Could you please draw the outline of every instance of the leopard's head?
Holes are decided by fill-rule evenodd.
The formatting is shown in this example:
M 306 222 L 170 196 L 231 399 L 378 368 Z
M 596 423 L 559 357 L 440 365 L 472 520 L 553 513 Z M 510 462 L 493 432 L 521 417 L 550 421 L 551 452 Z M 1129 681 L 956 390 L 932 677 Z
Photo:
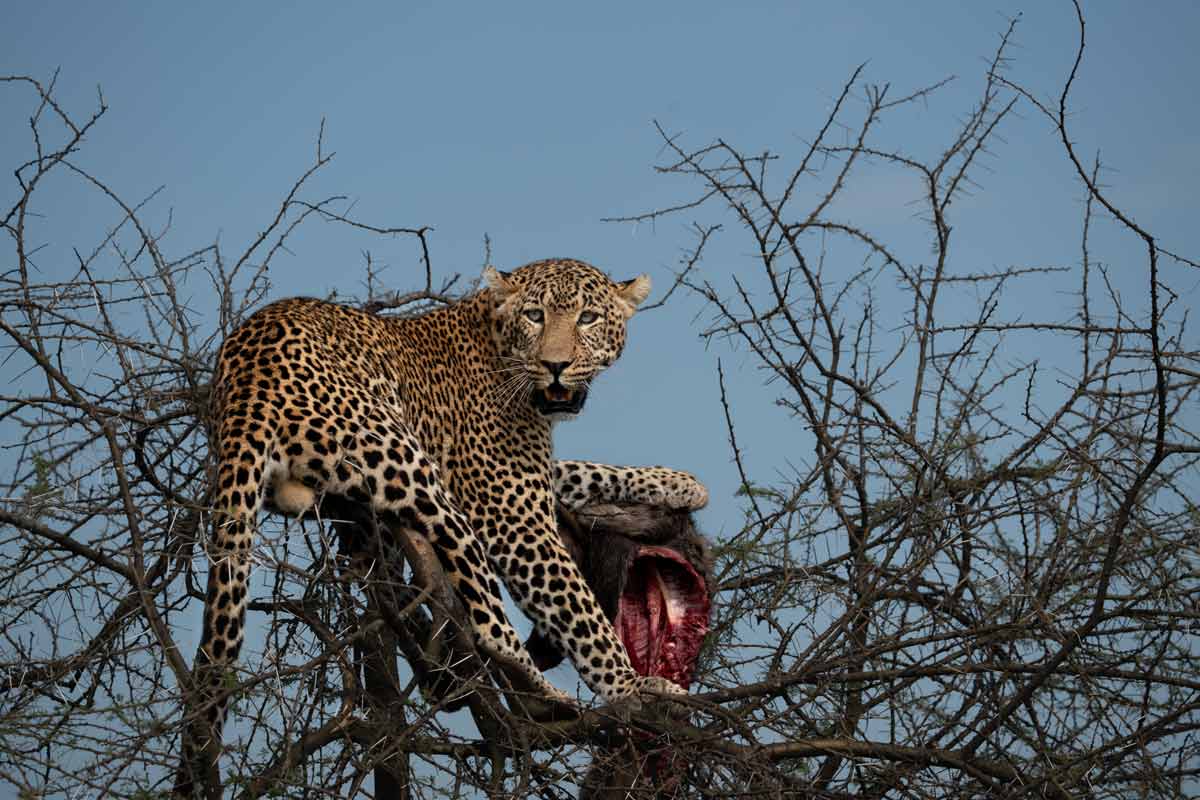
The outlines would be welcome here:
M 650 278 L 645 274 L 624 282 L 614 282 L 598 269 L 578 260 L 555 259 L 535 262 L 508 273 L 487 266 L 483 276 L 492 300 L 493 334 L 502 361 L 502 377 L 511 382 L 513 392 L 501 392 L 501 397 L 530 403 L 552 421 L 574 416 L 583 408 L 590 382 L 621 355 L 625 342 L 627 321 L 651 291 Z

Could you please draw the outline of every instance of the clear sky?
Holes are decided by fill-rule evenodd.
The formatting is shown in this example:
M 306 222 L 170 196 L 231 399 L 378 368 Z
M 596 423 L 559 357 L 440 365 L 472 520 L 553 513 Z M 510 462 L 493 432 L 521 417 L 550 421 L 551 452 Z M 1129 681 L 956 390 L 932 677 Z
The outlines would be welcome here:
M 99 85 L 111 109 L 80 159 L 131 200 L 162 187 L 156 213 L 173 212 L 168 249 L 180 254 L 220 238 L 227 252 L 238 252 L 268 220 L 293 178 L 311 162 L 320 119 L 326 119 L 326 148 L 338 154 L 311 194 L 347 193 L 361 218 L 379 224 L 435 227 L 431 247 L 437 274 L 478 274 L 486 232 L 501 269 L 546 256 L 582 257 L 623 278 L 646 270 L 665 288 L 688 237 L 685 217 L 636 228 L 600 220 L 681 201 L 697 188 L 651 171 L 660 151 L 653 119 L 697 146 L 719 136 L 749 151 L 798 152 L 814 131 L 852 68 L 867 60 L 866 79 L 905 91 L 954 74 L 959 79 L 932 100 L 889 122 L 881 135 L 912 153 L 935 153 L 978 92 L 982 72 L 1008 17 L 1023 10 L 1010 75 L 1044 95 L 1056 92 L 1074 54 L 1074 13 L 1067 2 L 993 2 L 889 3 L 316 4 L 28 3 L 10 5 L 0 36 L 0 72 L 48 77 L 58 67 L 60 98 L 79 114 L 90 109 Z M 1200 3 L 1087 2 L 1089 53 L 1075 96 L 1075 132 L 1085 155 L 1101 147 L 1114 197 L 1163 236 L 1167 246 L 1195 253 L 1200 167 L 1197 155 Z M 725 359 L 752 465 L 767 478 L 796 444 L 778 435 L 779 417 L 743 354 L 699 341 L 698 301 L 684 298 L 634 321 L 628 353 L 597 388 L 582 419 L 559 429 L 562 454 L 624 462 L 667 462 L 697 471 L 714 489 L 706 526 L 716 534 L 737 524 L 735 489 L 715 387 L 715 359 Z M 1046 126 L 1027 105 L 1005 130 L 958 235 L 961 270 L 1011 263 L 1076 263 L 1079 193 Z M 390 266 L 384 278 L 399 289 L 418 281 L 417 251 L 410 240 L 371 242 L 320 222 L 307 228 L 272 272 L 276 295 L 360 291 L 362 246 Z M 55 214 L 38 264 L 50 274 L 70 268 L 69 247 L 91 243 L 114 214 L 94 197 L 63 192 L 47 210 Z M 857 185 L 843 213 L 920 250 L 925 230 L 904 205 L 916 196 L 911 185 Z M 0 153 L 28 153 L 28 95 L 7 88 L 0 93 Z M 730 233 L 728 247 L 703 265 L 713 280 L 749 268 L 747 242 Z
M 90 111 L 100 86 L 111 109 L 84 146 L 80 161 L 131 201 L 164 187 L 150 215 L 160 223 L 172 212 L 167 252 L 182 254 L 220 239 L 227 253 L 239 253 L 269 221 L 294 178 L 311 164 L 319 123 L 326 120 L 325 148 L 338 154 L 308 195 L 349 194 L 361 219 L 381 225 L 434 227 L 430 240 L 436 276 L 480 273 L 485 232 L 501 269 L 549 256 L 582 257 L 622 279 L 648 271 L 662 289 L 669 285 L 682 248 L 691 243 L 686 216 L 637 227 L 600 221 L 690 199 L 697 187 L 653 173 L 661 148 L 653 120 L 697 147 L 719 136 L 749 152 L 800 153 L 854 67 L 867 61 L 865 78 L 903 93 L 954 74 L 959 79 L 931 99 L 891 119 L 880 133 L 886 143 L 925 157 L 940 150 L 978 93 L 984 69 L 1010 16 L 1023 11 L 1009 76 L 1043 96 L 1056 95 L 1075 55 L 1076 23 L 1069 2 L 775 3 L 68 3 L 45 1 L 7 4 L 0 27 L 0 72 L 48 78 L 59 67 L 59 100 L 80 116 Z M 560 455 L 624 463 L 665 463 L 697 472 L 714 497 L 701 522 L 715 537 L 738 530 L 741 517 L 716 385 L 716 360 L 723 358 L 750 467 L 761 481 L 808 455 L 800 425 L 787 425 L 745 353 L 698 337 L 708 316 L 696 299 L 678 293 L 669 306 L 633 319 L 626 355 L 596 387 L 583 418 L 558 429 Z M 1074 96 L 1074 131 L 1082 156 L 1103 152 L 1111 196 L 1176 251 L 1198 256 L 1200 2 L 1085 2 L 1090 46 Z M 958 209 L 953 269 L 967 273 L 1009 264 L 1077 264 L 1081 193 L 1046 122 L 1025 103 L 1003 129 L 972 198 Z M 315 223 L 304 229 L 272 270 L 275 296 L 362 292 L 361 248 L 370 247 L 391 286 L 406 290 L 419 282 L 418 251 L 411 240 L 371 241 L 335 225 Z M 115 217 L 111 205 L 54 184 L 43 198 L 45 243 L 36 260 L 47 276 L 70 274 L 72 246 L 91 247 Z M 880 180 L 852 186 L 839 212 L 890 241 L 916 262 L 929 251 L 925 228 L 908 206 L 918 193 L 910 183 Z M 29 153 L 29 93 L 0 85 L 0 200 L 6 208 L 14 191 L 10 170 Z M 727 286 L 729 275 L 752 269 L 748 241 L 731 230 L 704 263 L 705 276 Z M 1106 253 L 1119 281 L 1142 285 L 1143 261 L 1119 262 L 1135 252 L 1120 245 Z M 1025 298 L 1032 309 L 1066 301 L 1052 296 Z

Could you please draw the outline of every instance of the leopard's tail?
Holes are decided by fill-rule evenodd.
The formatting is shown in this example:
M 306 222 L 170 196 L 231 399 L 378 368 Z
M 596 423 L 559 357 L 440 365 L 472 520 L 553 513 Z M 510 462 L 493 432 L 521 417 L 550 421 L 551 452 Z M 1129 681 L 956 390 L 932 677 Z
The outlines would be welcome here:
M 221 733 L 231 690 L 238 683 L 230 668 L 237 659 L 243 645 L 251 556 L 257 529 L 256 519 L 264 500 L 264 493 L 274 473 L 273 455 L 277 450 L 278 422 L 272 418 L 274 409 L 261 400 L 227 405 L 221 412 L 213 445 L 217 455 L 216 484 L 213 488 L 212 533 L 207 549 L 209 567 L 201 639 L 193 666 L 192 681 L 183 744 L 183 758 L 177 782 L 177 794 L 183 793 L 197 781 L 208 782 L 216 776 L 216 759 L 220 751 Z

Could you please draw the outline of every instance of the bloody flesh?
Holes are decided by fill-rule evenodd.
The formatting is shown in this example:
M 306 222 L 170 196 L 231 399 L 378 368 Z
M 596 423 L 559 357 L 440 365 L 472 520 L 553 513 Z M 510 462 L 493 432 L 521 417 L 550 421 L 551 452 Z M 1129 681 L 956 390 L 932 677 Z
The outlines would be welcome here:
M 665 677 L 686 689 L 691 683 L 698 654 L 709 625 L 710 601 L 706 585 L 694 567 L 675 550 L 666 547 L 646 546 L 639 548 L 631 563 L 619 604 L 615 626 L 629 653 L 634 668 L 641 674 Z

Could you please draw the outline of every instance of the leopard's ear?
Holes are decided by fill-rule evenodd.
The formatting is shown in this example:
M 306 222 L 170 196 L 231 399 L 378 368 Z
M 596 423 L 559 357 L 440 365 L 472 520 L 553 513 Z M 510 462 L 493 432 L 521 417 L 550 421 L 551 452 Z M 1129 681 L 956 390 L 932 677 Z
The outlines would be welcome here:
M 629 318 L 635 313 L 636 309 L 648 296 L 652 287 L 651 278 L 646 274 L 642 274 L 633 279 L 617 283 L 617 295 L 623 307 L 625 317 Z
M 509 280 L 511 273 L 498 270 L 493 266 L 489 264 L 483 269 L 482 279 L 489 288 L 502 293 L 505 297 L 516 289 L 515 285 Z
M 484 269 L 482 276 L 483 281 L 490 291 L 494 300 L 493 315 L 499 317 L 508 311 L 508 307 L 517 293 L 518 287 L 513 281 L 509 280 L 511 274 L 500 271 L 488 264 Z

